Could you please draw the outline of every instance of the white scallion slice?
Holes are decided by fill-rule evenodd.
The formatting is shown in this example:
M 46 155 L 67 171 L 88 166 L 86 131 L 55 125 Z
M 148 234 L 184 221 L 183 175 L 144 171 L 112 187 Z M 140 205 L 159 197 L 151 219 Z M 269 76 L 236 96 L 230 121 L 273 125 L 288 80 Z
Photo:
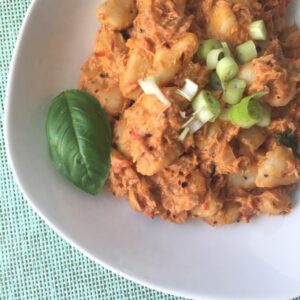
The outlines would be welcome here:
M 184 127 L 184 129 L 179 136 L 179 141 L 183 142 L 187 136 L 190 130 L 187 126 L 185 129 Z
M 195 118 L 194 114 L 192 117 L 191 115 L 191 117 L 187 122 L 182 125 L 182 128 L 184 128 L 188 126 Z
M 192 134 L 198 131 L 204 124 L 205 123 L 203 123 L 199 120 L 196 118 L 185 128 L 189 128 L 189 130 Z
M 198 91 L 198 87 L 199 88 L 197 84 L 189 79 L 187 79 L 186 78 L 184 87 L 182 89 L 178 89 L 177 92 L 180 95 L 188 100 L 188 101 L 192 101 L 193 97 L 194 98 Z
M 150 76 L 142 80 L 138 80 L 138 82 L 141 88 L 144 92 L 146 94 L 148 94 L 155 95 L 161 103 L 167 106 L 170 106 L 171 104 L 169 100 L 167 98 L 162 92 L 158 86 L 154 78 L 155 77 Z
M 210 110 L 202 109 L 203 110 L 199 110 L 199 111 L 194 113 L 195 116 L 200 120 L 202 121 L 200 122 L 206 123 L 211 120 L 214 119 L 215 115 Z
M 184 128 L 189 128 L 189 131 L 192 133 L 194 133 L 200 129 L 204 124 L 204 122 L 201 122 L 195 114 L 181 127 Z
M 267 32 L 265 24 L 263 20 L 259 20 L 252 22 L 250 25 L 249 32 L 249 36 L 250 34 L 251 39 L 256 40 L 266 40 L 267 38 Z

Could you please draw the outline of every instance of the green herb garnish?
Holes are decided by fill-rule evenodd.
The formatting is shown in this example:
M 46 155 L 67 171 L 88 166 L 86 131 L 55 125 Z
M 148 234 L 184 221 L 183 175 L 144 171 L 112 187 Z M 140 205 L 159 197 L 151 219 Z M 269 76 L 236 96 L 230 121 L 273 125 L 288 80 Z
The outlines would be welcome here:
M 276 138 L 277 142 L 287 147 L 292 149 L 294 156 L 300 158 L 300 151 L 297 140 L 291 129 L 287 129 L 283 132 L 278 132 L 274 134 L 275 138 Z
M 62 93 L 55 98 L 49 109 L 46 126 L 49 149 L 52 162 L 57 170 L 74 184 L 83 190 L 94 195 L 98 193 L 104 185 L 108 177 L 110 169 L 111 134 L 111 130 L 109 122 L 105 112 L 100 105 L 96 98 L 82 91 L 76 90 L 69 90 Z

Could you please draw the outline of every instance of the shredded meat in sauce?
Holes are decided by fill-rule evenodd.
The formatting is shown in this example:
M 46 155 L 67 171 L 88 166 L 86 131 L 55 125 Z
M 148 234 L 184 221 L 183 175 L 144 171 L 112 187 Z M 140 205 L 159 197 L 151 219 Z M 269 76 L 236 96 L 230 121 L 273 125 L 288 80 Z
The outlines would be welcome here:
M 97 34 L 94 52 L 82 68 L 78 87 L 95 96 L 109 115 L 113 129 L 113 148 L 111 156 L 112 162 L 108 186 L 115 196 L 127 198 L 132 208 L 152 218 L 156 216 L 177 223 L 182 223 L 191 218 L 201 219 L 211 225 L 223 225 L 241 221 L 248 222 L 251 217 L 263 214 L 280 215 L 289 213 L 292 206 L 290 194 L 299 179 L 299 159 L 294 156 L 290 148 L 278 144 L 273 133 L 289 129 L 299 138 L 300 104 L 299 86 L 300 80 L 300 31 L 297 26 L 286 26 L 283 18 L 288 0 L 110 0 L 98 8 L 97 16 L 103 25 Z M 200 43 L 205 39 L 214 38 L 227 42 L 231 49 L 249 40 L 249 24 L 258 19 L 264 20 L 268 33 L 268 40 L 263 43 L 258 58 L 240 68 L 241 77 L 246 78 L 248 83 L 247 94 L 254 93 L 266 88 L 270 93 L 261 100 L 272 107 L 272 122 L 267 128 L 255 127 L 244 129 L 222 120 L 206 124 L 197 133 L 190 135 L 181 143 L 178 138 L 184 121 L 178 112 L 188 109 L 190 103 L 176 94 L 177 87 L 181 89 L 187 77 L 203 88 L 208 86 L 209 72 L 205 64 L 194 59 Z M 166 108 L 154 95 L 146 95 L 142 91 L 137 81 L 154 74 L 161 89 L 171 102 L 171 106 Z

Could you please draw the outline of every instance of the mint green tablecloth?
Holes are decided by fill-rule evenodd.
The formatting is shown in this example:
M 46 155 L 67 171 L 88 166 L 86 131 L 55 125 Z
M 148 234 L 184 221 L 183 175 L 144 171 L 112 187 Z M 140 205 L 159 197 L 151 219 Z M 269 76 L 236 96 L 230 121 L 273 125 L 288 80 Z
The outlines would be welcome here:
M 8 166 L 5 154 L 3 132 L 3 108 L 4 96 L 7 79 L 7 74 L 12 53 L 23 17 L 31 0 L 0 0 L 0 300 L 14 300 L 21 299 L 36 300 L 51 299 L 94 300 L 99 299 L 103 300 L 152 299 L 170 299 L 174 300 L 178 298 L 156 292 L 133 283 L 110 272 L 93 262 L 74 249 L 54 233 L 32 210 L 27 204 L 15 183 Z
M 179 299 L 177 298 L 159 293 L 135 284 L 108 271 L 90 260 L 70 246 L 55 233 L 33 212 L 24 199 L 15 184 L 7 163 L 4 146 L 3 127 L 3 108 L 4 96 L 7 79 L 7 74 L 12 53 L 23 17 L 31 0 L 0 0 L 0 130 L 0 259 L 0 300 L 12 300 L 23 299 L 30 300 L 57 299 L 92 300 L 101 299 L 105 300 L 118 299 L 122 300 L 133 299 Z

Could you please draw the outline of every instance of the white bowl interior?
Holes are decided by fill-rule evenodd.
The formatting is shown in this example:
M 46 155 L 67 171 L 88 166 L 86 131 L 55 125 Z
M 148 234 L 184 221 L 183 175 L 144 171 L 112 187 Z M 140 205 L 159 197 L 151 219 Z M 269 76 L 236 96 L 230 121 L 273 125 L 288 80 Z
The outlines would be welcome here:
M 180 226 L 167 223 L 158 219 L 153 220 L 147 219 L 131 210 L 125 200 L 115 200 L 110 193 L 105 192 L 96 197 L 89 196 L 71 185 L 53 169 L 49 158 L 45 134 L 45 119 L 51 99 L 62 90 L 75 87 L 79 76 L 80 68 L 91 52 L 98 24 L 95 17 L 98 0 L 69 0 L 34 1 L 20 40 L 12 67 L 6 107 L 6 140 L 9 157 L 14 174 L 26 197 L 34 207 L 47 221 L 58 232 L 88 255 L 113 270 L 147 286 L 190 298 L 281 299 L 287 299 L 300 294 L 300 209 L 296 201 L 299 197 L 299 189 L 295 194 L 295 209 L 287 217 L 262 217 L 247 224 L 237 224 L 221 228 L 212 228 L 200 222 L 191 222 Z M 297 20 L 300 25 L 300 3 L 296 1 L 290 13 L 297 12 Z

